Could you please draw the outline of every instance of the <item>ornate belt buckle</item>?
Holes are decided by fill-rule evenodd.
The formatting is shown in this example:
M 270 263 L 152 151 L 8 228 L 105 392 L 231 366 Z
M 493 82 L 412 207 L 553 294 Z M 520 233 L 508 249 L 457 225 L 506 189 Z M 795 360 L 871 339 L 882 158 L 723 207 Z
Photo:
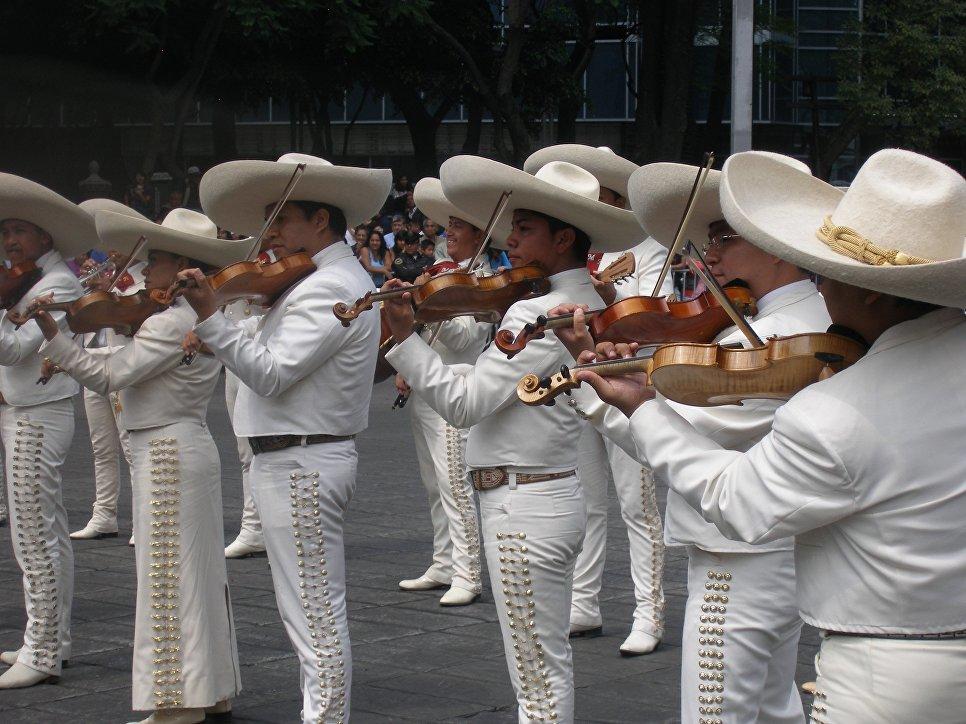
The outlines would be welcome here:
M 506 470 L 502 468 L 487 468 L 475 471 L 477 480 L 478 490 L 484 491 L 493 489 L 508 483 L 508 476 Z

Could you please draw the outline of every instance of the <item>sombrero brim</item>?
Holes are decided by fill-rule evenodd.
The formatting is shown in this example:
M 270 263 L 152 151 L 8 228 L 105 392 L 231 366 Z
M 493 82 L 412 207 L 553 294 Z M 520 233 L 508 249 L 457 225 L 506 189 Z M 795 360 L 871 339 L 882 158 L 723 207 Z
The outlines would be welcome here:
M 141 236 L 147 240 L 137 255 L 137 259 L 146 260 L 150 251 L 156 250 L 190 258 L 218 267 L 222 267 L 245 259 L 251 248 L 251 240 L 232 241 L 192 234 L 161 226 L 150 221 L 108 211 L 99 211 L 94 218 L 102 248 L 116 250 L 124 254 L 131 253 Z
M 907 266 L 872 266 L 835 252 L 817 238 L 816 233 L 826 217 L 832 214 L 844 194 L 841 190 L 769 158 L 751 155 L 736 155 L 726 162 L 722 176 L 720 197 L 725 219 L 741 235 L 765 251 L 818 274 L 850 285 L 891 295 L 954 308 L 966 308 L 966 258 Z
M 414 200 L 417 208 L 424 214 L 445 229 L 449 222 L 450 216 L 462 219 L 482 230 L 486 227 L 490 217 L 481 218 L 472 213 L 456 207 L 444 194 L 440 180 L 436 178 L 429 177 L 419 180 L 414 189 Z M 491 233 L 492 248 L 506 249 L 506 238 L 510 232 L 509 218 L 505 213 Z
M 277 202 L 296 168 L 296 163 L 249 160 L 227 162 L 216 166 L 205 173 L 200 183 L 199 197 L 205 214 L 220 227 L 236 233 L 256 236 L 263 225 L 266 207 Z M 342 210 L 349 227 L 355 226 L 377 213 L 388 196 L 392 181 L 392 172 L 387 169 L 370 169 L 314 164 L 307 164 L 304 172 L 292 194 L 290 199 L 329 204 Z
M 643 231 L 632 213 L 576 194 L 548 183 L 526 172 L 498 162 L 475 156 L 458 156 L 445 161 L 440 168 L 440 177 L 444 194 L 452 203 L 477 217 L 489 218 L 497 201 L 504 190 L 513 192 L 504 215 L 508 224 L 515 209 L 527 209 L 548 215 L 574 225 L 589 236 L 592 250 L 602 252 L 624 251 L 639 243 L 644 236 Z
M 96 235 L 93 218 L 79 207 L 50 189 L 27 179 L 10 174 L 0 173 L 0 220 L 15 218 L 24 220 L 34 224 L 49 233 L 58 252 L 66 259 L 90 250 Z M 0 260 L 7 257 L 0 247 Z
M 698 167 L 681 164 L 661 162 L 643 166 L 633 173 L 629 182 L 629 199 L 633 213 L 646 232 L 666 248 L 672 245 L 698 171 Z M 707 239 L 709 225 L 724 218 L 719 199 L 720 171 L 710 170 L 701 189 L 683 236 L 684 242 L 691 241 L 699 248 Z
M 628 183 L 631 176 L 639 167 L 631 161 L 612 152 L 581 144 L 560 144 L 541 149 L 530 155 L 524 163 L 524 169 L 527 173 L 534 174 L 547 164 L 556 161 L 568 162 L 580 167 L 594 175 L 601 185 L 616 192 L 626 199 L 628 195 Z

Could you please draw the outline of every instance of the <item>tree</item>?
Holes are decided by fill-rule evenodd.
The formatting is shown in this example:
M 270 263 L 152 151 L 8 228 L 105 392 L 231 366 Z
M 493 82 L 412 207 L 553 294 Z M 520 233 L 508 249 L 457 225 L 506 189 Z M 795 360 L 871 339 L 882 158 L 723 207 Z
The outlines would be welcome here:
M 924 152 L 934 151 L 941 137 L 964 138 L 966 133 L 966 6 L 959 0 L 881 0 L 866 4 L 863 19 L 844 37 L 840 61 L 835 65 L 839 81 L 839 96 L 845 112 L 841 123 L 823 138 L 814 173 L 821 178 L 829 178 L 834 163 L 861 132 L 874 131 L 883 134 L 885 142 Z

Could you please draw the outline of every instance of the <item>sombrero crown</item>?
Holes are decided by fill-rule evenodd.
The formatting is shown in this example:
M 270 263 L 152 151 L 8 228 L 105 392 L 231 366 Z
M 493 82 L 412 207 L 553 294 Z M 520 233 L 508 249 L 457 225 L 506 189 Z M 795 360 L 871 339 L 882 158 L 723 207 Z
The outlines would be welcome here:
M 388 169 L 368 169 L 334 165 L 324 159 L 306 154 L 290 153 L 281 156 L 277 162 L 248 160 L 233 161 L 217 165 L 204 174 L 200 183 L 199 194 L 204 212 L 221 227 L 233 232 L 256 236 L 264 223 L 266 207 L 277 202 L 299 163 L 305 163 L 305 171 L 292 192 L 291 200 L 324 203 L 341 209 L 350 228 L 364 221 L 380 210 L 389 193 L 392 181 L 392 172 Z
M 626 199 L 628 195 L 628 182 L 630 177 L 638 167 L 635 163 L 618 155 L 609 147 L 596 147 L 580 144 L 559 144 L 541 149 L 530 155 L 524 163 L 524 170 L 534 175 L 547 164 L 556 161 L 564 161 L 575 165 L 593 174 L 601 186 L 611 189 Z
M 504 190 L 512 192 L 508 208 L 514 210 L 531 210 L 563 221 L 587 233 L 594 251 L 621 251 L 636 245 L 642 238 L 641 229 L 631 212 L 599 202 L 599 182 L 591 173 L 571 163 L 557 161 L 548 163 L 535 175 L 495 161 L 475 156 L 457 156 L 445 161 L 439 170 L 444 195 L 454 204 L 479 218 L 489 218 L 495 204 Z
M 871 156 L 861 168 L 845 194 L 819 179 L 791 172 L 771 159 L 748 153 L 733 155 L 724 166 L 721 187 L 721 201 L 726 220 L 737 232 L 766 251 L 819 274 L 857 287 L 949 307 L 966 308 L 966 259 L 963 252 L 966 233 L 966 180 L 949 167 L 926 156 L 899 149 L 885 149 Z
M 206 215 L 184 208 L 177 208 L 170 211 L 160 225 L 144 219 L 109 211 L 97 211 L 95 218 L 96 228 L 103 247 L 130 254 L 142 236 L 145 240 L 138 254 L 138 259 L 146 259 L 149 252 L 155 250 L 186 257 L 219 267 L 244 260 L 251 249 L 251 240 L 227 241 L 218 238 L 218 227 Z

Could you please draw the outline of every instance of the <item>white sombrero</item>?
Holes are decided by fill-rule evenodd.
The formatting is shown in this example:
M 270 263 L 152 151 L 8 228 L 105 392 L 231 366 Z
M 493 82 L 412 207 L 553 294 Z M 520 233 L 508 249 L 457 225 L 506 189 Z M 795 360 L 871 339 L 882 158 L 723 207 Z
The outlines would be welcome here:
M 51 190 L 30 180 L 12 174 L 0 173 L 0 221 L 8 219 L 21 219 L 37 226 L 49 233 L 58 252 L 66 259 L 87 251 L 96 234 L 92 217 L 75 204 Z M 5 254 L 0 246 L 0 259 L 5 258 Z
M 450 217 L 459 218 L 482 230 L 486 227 L 489 220 L 489 215 L 485 218 L 479 217 L 472 213 L 456 207 L 444 194 L 440 180 L 432 177 L 427 177 L 420 180 L 414 188 L 413 194 L 416 207 L 433 221 L 445 229 L 449 222 Z M 492 235 L 492 248 L 506 249 L 505 240 L 511 230 L 507 215 L 505 213 L 495 226 Z
M 204 212 L 221 227 L 233 232 L 256 236 L 264 223 L 266 207 L 277 202 L 299 163 L 305 163 L 306 167 L 290 198 L 296 200 L 328 204 L 339 208 L 345 216 L 348 226 L 352 228 L 378 212 L 388 196 L 392 182 L 392 172 L 388 169 L 368 169 L 333 165 L 324 159 L 299 153 L 287 153 L 276 162 L 252 160 L 233 161 L 217 165 L 206 172 L 201 180 L 199 195 Z
M 535 174 L 548 163 L 555 161 L 563 161 L 571 163 L 588 171 L 596 177 L 601 186 L 611 189 L 626 199 L 628 194 L 628 179 L 640 167 L 631 161 L 618 155 L 608 147 L 596 147 L 580 144 L 561 144 L 541 149 L 530 155 L 524 163 L 524 171 Z
M 640 242 L 641 228 L 631 212 L 604 204 L 598 200 L 600 184 L 590 172 L 568 162 L 549 162 L 534 175 L 501 163 L 480 157 L 463 155 L 451 158 L 443 163 L 440 169 L 440 177 L 445 196 L 459 208 L 479 218 L 489 218 L 503 190 L 513 192 L 505 215 L 508 223 L 511 210 L 527 209 L 551 216 L 574 226 L 589 235 L 592 250 L 601 252 L 624 251 Z
M 661 162 L 643 166 L 633 173 L 629 182 L 629 200 L 633 213 L 649 235 L 668 248 L 672 245 L 699 167 L 684 164 Z M 683 238 L 699 247 L 707 240 L 708 228 L 710 224 L 724 219 L 719 194 L 722 171 L 710 170 L 695 204 Z M 770 152 L 757 151 L 752 153 L 769 158 L 802 175 L 811 175 L 808 166 L 794 158 Z
M 183 208 L 175 208 L 169 212 L 160 225 L 144 219 L 109 211 L 98 211 L 95 218 L 97 231 L 102 247 L 128 253 L 133 250 L 140 237 L 145 237 L 146 241 L 136 257 L 145 261 L 150 251 L 155 250 L 186 257 L 219 267 L 244 260 L 251 249 L 251 240 L 226 241 L 218 238 L 218 227 L 202 213 Z
M 925 156 L 899 149 L 884 149 L 867 159 L 845 193 L 822 181 L 796 172 L 759 154 L 742 153 L 731 157 L 724 166 L 720 197 L 726 220 L 737 232 L 761 248 L 796 265 L 847 284 L 892 295 L 955 308 L 966 308 L 966 259 L 963 252 L 966 233 L 966 180 L 948 166 Z

